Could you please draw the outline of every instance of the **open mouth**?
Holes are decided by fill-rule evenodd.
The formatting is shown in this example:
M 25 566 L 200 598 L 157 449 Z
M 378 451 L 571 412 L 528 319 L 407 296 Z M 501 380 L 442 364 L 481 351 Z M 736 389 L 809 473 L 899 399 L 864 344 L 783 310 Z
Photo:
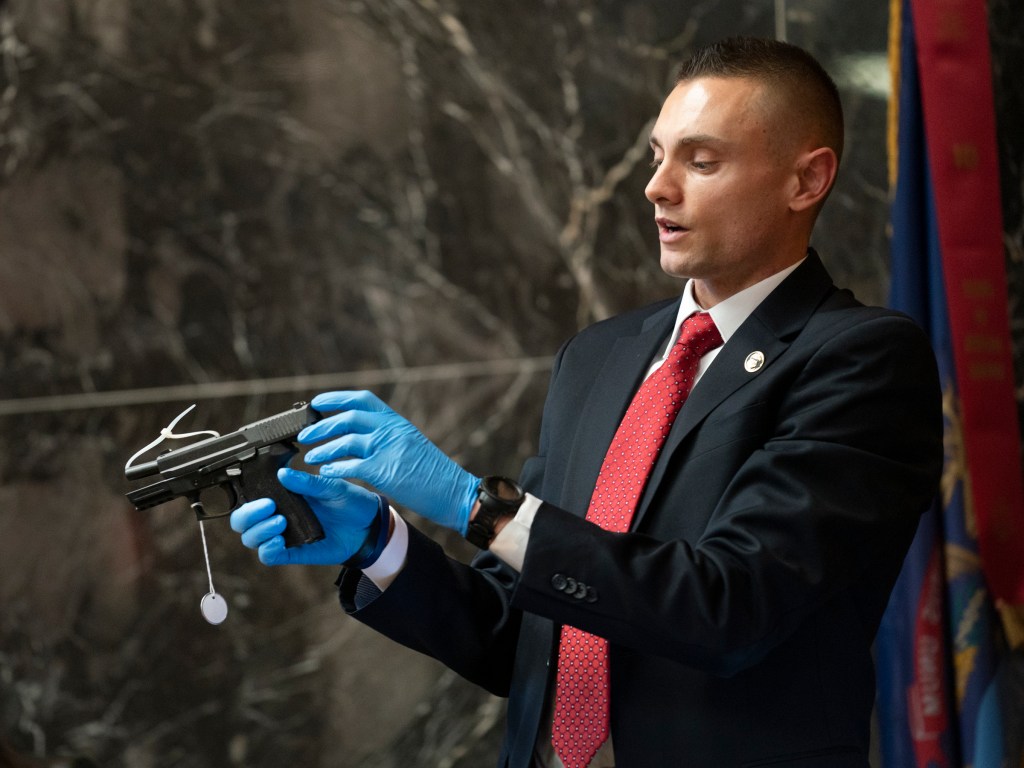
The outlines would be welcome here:
M 662 232 L 673 233 L 686 231 L 686 228 L 666 219 L 658 217 L 656 222 Z

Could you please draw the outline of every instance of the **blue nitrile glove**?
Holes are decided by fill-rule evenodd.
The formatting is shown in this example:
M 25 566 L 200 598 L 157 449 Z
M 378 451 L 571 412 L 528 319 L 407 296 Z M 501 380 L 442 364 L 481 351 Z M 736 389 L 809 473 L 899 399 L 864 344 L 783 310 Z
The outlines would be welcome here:
M 299 443 L 308 444 L 333 439 L 310 450 L 304 458 L 310 464 L 326 464 L 320 468 L 321 476 L 361 480 L 375 488 L 392 500 L 443 526 L 465 535 L 471 511 L 476 501 L 479 479 L 456 464 L 409 422 L 369 391 L 339 391 L 318 395 L 310 403 L 316 410 L 327 413 L 339 412 L 304 429 L 298 436 Z
M 369 528 L 378 513 L 378 495 L 339 478 L 329 478 L 287 468 L 278 470 L 278 479 L 286 489 L 304 496 L 324 528 L 325 538 L 317 542 L 286 548 L 283 537 L 286 521 L 282 515 L 276 514 L 274 501 L 265 498 L 244 503 L 231 513 L 230 526 L 241 535 L 243 545 L 258 551 L 259 558 L 265 565 L 299 564 L 340 565 L 353 556 L 367 539 Z

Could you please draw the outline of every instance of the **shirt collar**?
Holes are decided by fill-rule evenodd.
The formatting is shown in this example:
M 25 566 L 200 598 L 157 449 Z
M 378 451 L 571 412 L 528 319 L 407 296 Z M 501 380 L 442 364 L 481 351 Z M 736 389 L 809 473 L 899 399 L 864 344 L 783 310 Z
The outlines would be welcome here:
M 720 302 L 708 310 L 725 344 L 766 297 L 805 260 L 800 261 L 772 275 Z M 693 294 L 693 280 L 689 279 L 684 288 L 673 334 L 665 354 L 667 355 L 678 335 L 682 322 L 693 313 L 705 311 L 697 302 Z

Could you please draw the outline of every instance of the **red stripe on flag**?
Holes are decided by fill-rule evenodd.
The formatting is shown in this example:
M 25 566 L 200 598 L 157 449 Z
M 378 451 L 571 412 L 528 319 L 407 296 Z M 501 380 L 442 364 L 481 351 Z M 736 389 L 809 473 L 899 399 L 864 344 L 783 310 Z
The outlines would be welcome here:
M 990 49 L 984 0 L 912 0 L 925 125 L 934 191 L 950 322 L 962 412 L 970 498 L 977 524 L 978 545 L 988 585 L 995 597 L 1013 603 L 1024 603 L 1024 568 L 1020 567 L 1024 538 L 1024 483 L 1022 479 L 1009 327 Z

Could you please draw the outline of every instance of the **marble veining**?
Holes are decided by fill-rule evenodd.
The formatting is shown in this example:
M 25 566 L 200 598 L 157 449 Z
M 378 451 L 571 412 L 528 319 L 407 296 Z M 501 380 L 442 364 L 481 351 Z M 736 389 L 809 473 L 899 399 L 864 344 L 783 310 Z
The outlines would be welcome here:
M 887 288 L 885 98 L 886 9 L 829 0 L 731 0 L 477 3 L 466 0 L 296 0 L 285 5 L 222 0 L 12 0 L 0 6 L 0 557 L 0 742 L 25 760 L 150 768 L 248 766 L 476 766 L 493 764 L 503 724 L 503 703 L 340 615 L 330 568 L 266 570 L 220 520 L 206 524 L 214 579 L 231 606 L 226 624 L 211 628 L 198 613 L 207 582 L 198 527 L 183 504 L 137 514 L 124 499 L 123 462 L 192 401 L 199 404 L 184 426 L 226 431 L 315 394 L 305 382 L 373 388 L 473 471 L 515 474 L 534 447 L 549 360 L 563 339 L 586 323 L 680 290 L 658 269 L 656 234 L 645 198 L 649 131 L 677 63 L 694 45 L 730 34 L 785 35 L 818 55 L 841 83 L 849 135 L 840 183 L 814 238 L 835 278 L 869 302 L 883 303 Z M 1021 97 L 1013 79 L 1024 53 L 1017 0 L 990 3 L 1017 381 L 1023 380 Z M 469 546 L 434 529 L 435 538 L 468 559 Z

